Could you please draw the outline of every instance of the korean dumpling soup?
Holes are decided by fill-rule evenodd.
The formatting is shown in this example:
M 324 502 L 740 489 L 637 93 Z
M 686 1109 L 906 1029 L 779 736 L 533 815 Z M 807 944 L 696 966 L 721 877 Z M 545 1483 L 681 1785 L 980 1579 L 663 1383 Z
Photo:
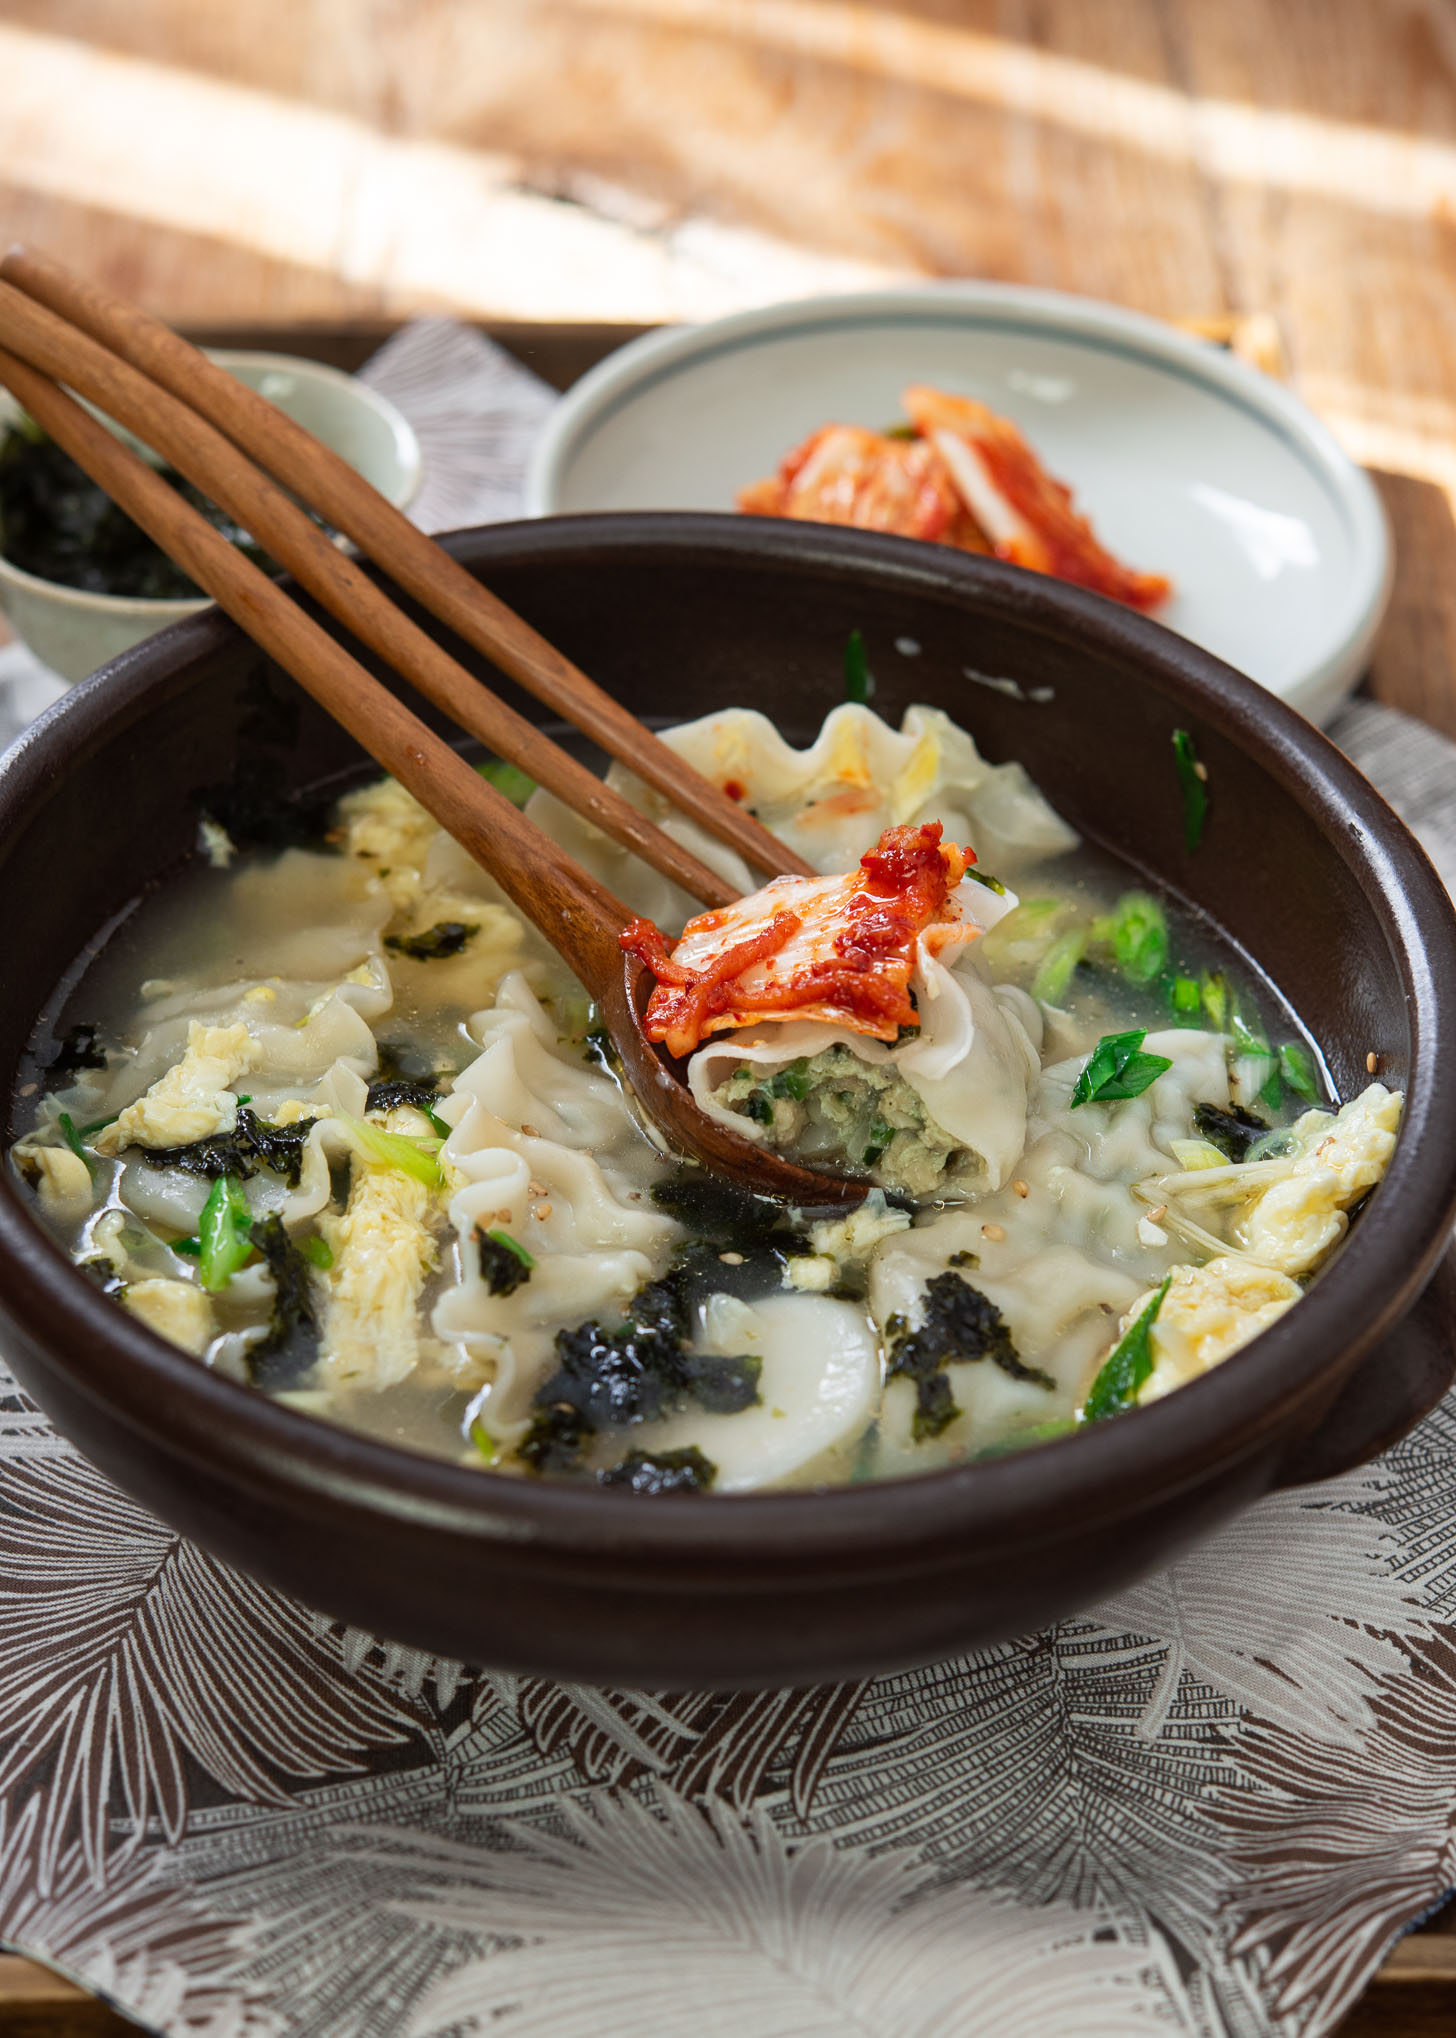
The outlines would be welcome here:
M 668 733 L 670 744 L 747 804 L 823 875 L 766 885 L 615 766 L 620 787 L 741 889 L 739 904 L 707 914 L 515 773 L 483 765 L 638 915 L 622 935 L 656 975 L 648 1025 L 684 1062 L 697 1100 L 752 1140 L 868 1183 L 852 1212 L 786 1211 L 664 1153 L 638 1117 L 586 997 L 541 938 L 409 796 L 389 780 L 363 786 L 288 848 L 253 848 L 226 798 L 203 824 L 199 858 L 101 950 L 35 1041 L 14 1168 L 77 1266 L 133 1315 L 216 1371 L 318 1416 L 515 1477 L 588 1480 L 647 1494 L 724 1493 L 899 1475 L 1029 1445 L 1165 1394 L 1216 1365 L 1297 1302 L 1388 1165 L 1402 1103 L 1377 1080 L 1341 1104 L 1278 996 L 1239 973 L 1210 934 L 1081 844 L 1015 763 L 993 766 L 942 712 L 912 707 L 899 730 L 849 703 L 801 750 L 758 714 L 731 708 Z

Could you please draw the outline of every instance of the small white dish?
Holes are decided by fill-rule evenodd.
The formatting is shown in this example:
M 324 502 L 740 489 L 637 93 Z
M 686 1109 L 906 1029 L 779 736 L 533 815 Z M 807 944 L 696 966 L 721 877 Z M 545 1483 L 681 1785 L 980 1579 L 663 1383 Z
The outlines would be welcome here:
M 1357 683 L 1390 593 L 1393 548 L 1377 491 L 1319 421 L 1286 389 L 1215 347 L 1137 313 L 1065 294 L 992 284 L 963 283 L 799 301 L 642 337 L 608 358 L 573 387 L 547 422 L 527 478 L 528 514 L 655 509 L 732 510 L 736 489 L 771 472 L 786 451 L 827 421 L 887 426 L 901 415 L 899 391 L 914 380 L 977 397 L 1017 422 L 1053 474 L 1068 484 L 1104 542 L 1132 567 L 1171 575 L 1176 592 L 1156 618 L 1214 652 L 1317 721 L 1329 716 Z
M 207 350 L 216 363 L 259 392 L 343 457 L 398 508 L 405 509 L 419 491 L 423 457 L 414 431 L 395 406 L 370 387 L 325 364 L 274 353 L 233 350 Z M 111 595 L 72 588 L 25 572 L 0 555 L 0 604 L 17 636 L 60 678 L 73 683 L 165 626 L 210 605 L 202 599 L 161 600 Z M 0 431 L 19 411 L 13 399 L 0 390 Z

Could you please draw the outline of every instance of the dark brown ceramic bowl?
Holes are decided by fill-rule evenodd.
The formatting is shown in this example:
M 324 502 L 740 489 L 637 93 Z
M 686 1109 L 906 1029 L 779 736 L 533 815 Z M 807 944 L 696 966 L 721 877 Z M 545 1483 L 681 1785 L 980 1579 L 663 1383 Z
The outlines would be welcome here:
M 643 716 L 682 719 L 732 701 L 765 709 L 793 740 L 806 740 L 841 693 L 841 650 L 851 626 L 864 630 L 886 716 L 924 699 L 964 720 L 992 759 L 1019 758 L 1072 823 L 1217 921 L 1304 1015 L 1343 1097 L 1364 1086 L 1368 1052 L 1407 1094 L 1406 1120 L 1388 1179 L 1308 1298 L 1214 1373 L 1144 1411 L 1020 1455 L 907 1480 L 807 1494 L 659 1500 L 476 1472 L 396 1450 L 307 1418 L 211 1374 L 97 1294 L 48 1240 L 7 1175 L 0 1193 L 0 1307 L 15 1371 L 60 1428 L 122 1486 L 221 1555 L 324 1610 L 399 1641 L 505 1668 L 645 1686 L 786 1684 L 888 1670 L 1031 1629 L 1160 1565 L 1272 1487 L 1352 1464 L 1409 1425 L 1450 1377 L 1450 1299 L 1441 1263 L 1456 1203 L 1456 925 L 1435 873 L 1388 807 L 1317 731 L 1245 679 L 1156 625 L 1056 583 L 927 546 L 790 524 L 676 516 L 571 519 L 461 534 L 455 555 Z M 249 704 L 261 657 L 222 617 L 209 612 L 125 655 L 50 711 L 0 767 L 0 879 L 8 956 L 0 1035 L 0 1092 L 10 1099 L 27 1039 L 74 959 L 129 902 L 194 851 L 190 790 L 226 779 L 243 756 L 299 786 L 358 771 L 355 746 L 300 696 L 296 730 L 281 732 Z M 1210 774 L 1211 812 L 1203 848 L 1187 854 L 1170 738 L 1187 727 Z

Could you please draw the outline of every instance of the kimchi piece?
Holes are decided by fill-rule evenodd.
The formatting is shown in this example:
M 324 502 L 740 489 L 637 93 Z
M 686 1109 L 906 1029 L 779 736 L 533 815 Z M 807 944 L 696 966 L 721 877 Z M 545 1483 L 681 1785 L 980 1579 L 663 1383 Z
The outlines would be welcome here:
M 915 383 L 901 394 L 910 434 L 882 433 L 840 424 L 826 425 L 786 456 L 776 475 L 739 491 L 738 508 L 747 513 L 847 524 L 930 540 L 994 556 L 1096 591 L 1139 610 L 1150 611 L 1166 600 L 1173 588 L 1167 577 L 1137 571 L 1123 564 L 1099 542 L 1088 519 L 1076 510 L 1070 490 L 1046 471 L 1018 427 L 977 401 Z
M 654 922 L 635 918 L 619 937 L 624 950 L 637 955 L 658 979 L 645 1012 L 646 1032 L 678 1057 L 686 1057 L 710 1034 L 772 1020 L 819 1020 L 892 1043 L 919 1023 L 909 986 L 922 936 L 933 954 L 974 938 L 982 929 L 962 914 L 952 894 L 974 857 L 972 851 L 942 842 L 941 824 L 889 828 L 853 872 L 814 878 L 782 876 L 740 901 L 692 918 L 671 950 Z

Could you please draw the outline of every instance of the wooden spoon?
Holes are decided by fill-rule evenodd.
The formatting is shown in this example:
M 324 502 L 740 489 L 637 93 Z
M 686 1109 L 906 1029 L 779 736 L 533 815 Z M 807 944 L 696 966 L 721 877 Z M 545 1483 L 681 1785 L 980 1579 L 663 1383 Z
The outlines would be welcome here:
M 0 351 L 0 382 L 106 492 L 464 846 L 557 950 L 599 1006 L 637 1103 L 671 1146 L 757 1195 L 807 1207 L 856 1205 L 867 1194 L 867 1182 L 804 1169 L 722 1125 L 699 1109 L 675 1064 L 648 1038 L 642 1021 L 652 980 L 638 959 L 624 955 L 617 937 L 632 916 L 628 909 L 424 724 L 156 473 L 59 386 L 55 376 L 86 392 L 94 386 L 96 343 L 31 305 L 0 285 L 0 340 L 17 352 Z M 186 450 L 185 473 L 218 502 L 231 509 L 229 478 L 241 455 L 185 404 L 130 367 L 110 380 L 106 408 L 147 443 Z

